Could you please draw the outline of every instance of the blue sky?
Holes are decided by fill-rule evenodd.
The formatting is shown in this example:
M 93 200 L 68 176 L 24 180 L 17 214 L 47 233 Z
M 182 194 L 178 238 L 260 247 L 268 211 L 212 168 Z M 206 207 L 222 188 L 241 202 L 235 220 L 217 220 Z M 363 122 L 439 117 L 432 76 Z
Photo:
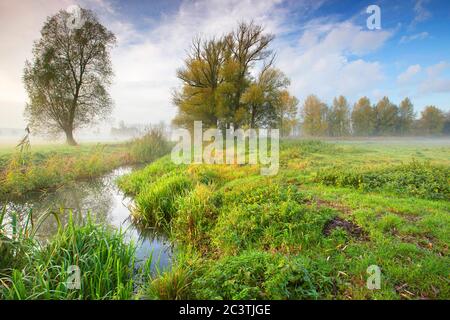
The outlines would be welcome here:
M 336 95 L 344 94 L 352 104 L 361 96 L 367 96 L 374 102 L 386 94 L 397 104 L 406 96 L 410 97 L 418 111 L 431 104 L 450 112 L 450 0 L 357 1 L 345 0 L 334 1 L 328 0 L 231 0 L 189 1 L 183 0 L 151 1 L 129 0 L 28 0 L 16 1 L 0 0 L 0 40 L 3 44 L 0 54 L 0 127 L 23 125 L 22 115 L 26 97 L 20 77 L 25 59 L 30 57 L 32 43 L 39 35 L 39 31 L 46 17 L 75 3 L 95 11 L 104 25 L 116 33 L 119 42 L 112 55 L 116 79 L 110 91 L 116 106 L 112 120 L 122 119 L 130 123 L 170 121 L 177 111 L 171 104 L 171 91 L 180 84 L 175 75 L 176 69 L 182 66 L 186 48 L 194 36 L 218 36 L 232 29 L 238 21 L 253 19 L 257 23 L 264 25 L 267 31 L 277 35 L 272 47 L 277 53 L 277 66 L 291 78 L 291 92 L 302 101 L 308 94 L 316 94 L 329 104 Z M 373 3 L 381 8 L 381 30 L 369 30 L 366 25 L 366 8 Z

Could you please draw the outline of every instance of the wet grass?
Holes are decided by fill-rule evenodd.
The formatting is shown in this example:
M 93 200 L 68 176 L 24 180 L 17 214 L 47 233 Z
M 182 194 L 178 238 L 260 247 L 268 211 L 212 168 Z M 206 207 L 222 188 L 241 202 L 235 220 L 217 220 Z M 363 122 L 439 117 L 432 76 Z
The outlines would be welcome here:
M 315 180 L 326 185 L 332 185 L 344 187 L 351 187 L 366 191 L 370 191 L 381 190 L 395 194 L 406 194 L 419 197 L 439 200 L 440 199 L 450 200 L 450 168 L 442 165 L 432 165 L 427 162 L 412 161 L 410 163 L 399 165 L 382 166 L 374 169 L 357 169 L 347 170 L 344 168 L 335 168 L 319 171 Z
M 133 280 L 134 266 L 134 245 L 125 243 L 123 233 L 95 223 L 93 219 L 88 218 L 83 224 L 75 224 L 71 217 L 68 224 L 59 230 L 58 234 L 47 244 L 40 244 L 31 236 L 26 239 L 20 239 L 16 245 L 20 247 L 21 257 L 17 256 L 17 250 L 12 247 L 5 248 L 14 258 L 14 263 L 0 269 L 0 298 L 17 300 L 34 299 L 129 299 L 134 296 L 134 284 Z M 80 275 L 79 287 L 73 280 L 73 266 L 79 267 Z
M 50 145 L 46 146 L 32 146 L 30 152 L 20 153 L 14 149 L 0 155 L 0 200 L 18 198 L 31 191 L 44 191 L 56 188 L 71 181 L 96 177 L 106 173 L 117 167 L 125 165 L 151 162 L 169 152 L 171 145 L 159 129 L 152 129 L 142 137 L 126 143 L 114 144 L 87 144 L 74 147 Z
M 138 284 L 133 269 L 134 246 L 125 244 L 121 233 L 89 221 L 80 226 L 70 223 L 48 245 L 40 246 L 32 241 L 12 241 L 11 230 L 27 239 L 26 219 L 12 227 L 13 217 L 0 219 L 9 225 L 1 228 L 1 253 L 9 262 L 3 265 L 0 297 L 11 299 L 269 299 L 448 299 L 450 295 L 449 277 L 450 203 L 447 197 L 450 148 L 445 146 L 379 145 L 329 143 L 317 141 L 286 141 L 281 144 L 280 173 L 272 177 L 261 176 L 258 166 L 236 165 L 174 165 L 167 156 L 118 180 L 119 187 L 135 198 L 134 218 L 144 226 L 158 226 L 165 229 L 178 250 L 170 269 L 151 273 L 148 267 L 138 271 Z M 72 264 L 79 265 L 82 272 L 82 290 L 68 290 L 64 284 L 67 279 L 67 267 Z M 373 291 L 367 288 L 367 267 L 377 265 L 381 270 L 381 288 Z M 362 174 L 354 179 L 352 173 Z M 7 215 L 4 208 L 1 217 Z
M 50 153 L 46 155 L 32 153 L 24 156 L 17 154 L 12 155 L 5 167 L 3 167 L 0 173 L 0 199 L 13 198 L 17 198 L 31 191 L 42 191 L 54 188 L 78 179 L 87 179 L 99 176 L 119 166 L 132 163 L 132 159 L 126 151 L 108 148 L 99 146 L 91 149 L 88 153 L 84 154 L 75 153 L 70 155 L 58 154 Z
M 429 147 L 393 144 L 373 147 L 360 143 L 344 144 L 315 141 L 286 141 L 281 146 L 281 170 L 276 177 L 263 177 L 255 166 L 197 165 L 175 167 L 165 158 L 120 180 L 120 185 L 139 199 L 156 199 L 153 185 L 157 189 L 172 183 L 175 177 L 190 180 L 172 193 L 161 192 L 162 197 L 173 201 L 168 214 L 162 216 L 158 206 L 137 207 L 135 214 L 140 220 L 155 217 L 164 222 L 171 238 L 183 252 L 183 259 L 175 260 L 172 270 L 148 280 L 146 290 L 152 298 L 171 299 L 181 298 L 202 299 L 448 299 L 450 295 L 448 266 L 450 262 L 448 255 L 450 220 L 450 204 L 448 197 L 450 148 L 438 145 Z M 366 284 L 368 276 L 367 269 L 371 264 L 381 267 L 381 289 L 369 290 Z M 363 173 L 355 178 L 346 174 Z

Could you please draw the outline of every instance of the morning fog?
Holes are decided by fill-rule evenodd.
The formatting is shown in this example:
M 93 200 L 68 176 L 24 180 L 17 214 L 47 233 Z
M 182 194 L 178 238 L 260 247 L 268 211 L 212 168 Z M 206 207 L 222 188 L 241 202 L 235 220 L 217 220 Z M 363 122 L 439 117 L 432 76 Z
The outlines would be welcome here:
M 279 164 L 279 129 L 226 129 L 225 134 L 219 129 L 215 128 L 211 128 L 204 131 L 203 126 L 201 121 L 195 121 L 194 124 L 193 132 L 186 129 L 178 129 L 174 131 L 173 138 L 177 143 L 171 153 L 171 158 L 174 163 L 179 164 L 236 164 L 241 165 L 248 164 L 261 166 L 260 173 L 266 176 L 272 176 L 278 174 Z

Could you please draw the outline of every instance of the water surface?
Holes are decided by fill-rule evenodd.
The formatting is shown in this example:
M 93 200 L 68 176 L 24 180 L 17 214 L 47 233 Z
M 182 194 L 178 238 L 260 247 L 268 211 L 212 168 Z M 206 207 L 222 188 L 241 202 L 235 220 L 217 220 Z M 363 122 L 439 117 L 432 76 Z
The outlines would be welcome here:
M 172 254 L 172 245 L 164 234 L 153 229 L 141 230 L 131 222 L 130 211 L 133 205 L 132 198 L 125 196 L 115 183 L 116 178 L 131 172 L 132 167 L 121 167 L 102 177 L 85 181 L 77 181 L 63 186 L 54 191 L 43 194 L 30 194 L 18 201 L 8 203 L 7 208 L 23 214 L 32 210 L 33 214 L 33 220 L 36 222 L 40 216 L 49 210 L 61 212 L 59 216 L 62 224 L 66 223 L 71 211 L 76 222 L 80 221 L 90 214 L 101 222 L 120 228 L 125 231 L 126 241 L 133 241 L 137 244 L 136 261 L 138 266 L 152 254 L 152 268 L 163 269 L 169 265 Z M 58 230 L 57 221 L 50 215 L 40 227 L 37 234 L 38 239 L 46 241 L 51 238 Z

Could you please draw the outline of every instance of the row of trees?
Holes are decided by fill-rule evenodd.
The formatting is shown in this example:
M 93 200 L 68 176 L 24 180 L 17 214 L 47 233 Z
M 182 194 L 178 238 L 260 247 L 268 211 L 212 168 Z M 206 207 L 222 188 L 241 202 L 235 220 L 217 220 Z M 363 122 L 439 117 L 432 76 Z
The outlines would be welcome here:
M 306 99 L 301 109 L 302 124 L 301 122 L 302 133 L 306 135 L 317 136 L 326 136 L 339 137 L 352 135 L 359 136 L 409 135 L 414 134 L 429 135 L 450 134 L 450 111 L 446 114 L 441 110 L 433 106 L 427 106 L 421 113 L 419 119 L 416 119 L 416 114 L 412 103 L 409 98 L 405 98 L 398 106 L 392 103 L 388 97 L 384 97 L 373 106 L 367 97 L 360 98 L 351 109 L 347 100 L 344 96 L 340 96 L 334 99 L 330 107 L 314 95 L 310 95 Z
M 334 99 L 330 107 L 313 94 L 308 97 L 299 109 L 297 99 L 288 92 L 289 80 L 280 70 L 274 67 L 274 54 L 270 47 L 274 35 L 264 33 L 263 28 L 253 23 L 240 23 L 236 29 L 220 38 L 204 39 L 196 38 L 189 50 L 183 67 L 177 71 L 177 76 L 182 82 L 181 88 L 173 93 L 173 102 L 178 109 L 178 113 L 173 122 L 175 126 L 191 129 L 195 120 L 203 121 L 204 127 L 225 129 L 231 126 L 235 128 L 279 128 L 282 136 L 290 135 L 299 124 L 303 134 L 313 136 L 330 136 L 337 137 L 353 135 L 358 136 L 409 135 L 414 134 L 435 135 L 450 131 L 449 115 L 433 106 L 427 106 L 417 120 L 412 102 L 406 97 L 397 107 L 386 96 L 373 105 L 367 97 L 360 98 L 351 108 L 345 97 L 341 96 Z
M 194 120 L 203 121 L 205 127 L 216 127 L 221 129 L 250 127 L 254 128 L 271 127 L 281 128 L 281 133 L 288 134 L 296 123 L 298 100 L 287 91 L 290 81 L 280 70 L 274 67 L 274 54 L 270 48 L 274 35 L 264 33 L 263 28 L 253 23 L 240 23 L 236 29 L 222 37 L 203 40 L 198 38 L 194 40 L 183 67 L 177 71 L 177 76 L 182 82 L 181 89 L 174 92 L 173 101 L 178 108 L 178 113 L 173 122 L 177 126 L 190 129 Z
M 195 120 L 203 121 L 204 127 L 231 128 L 279 128 L 282 136 L 290 134 L 299 123 L 298 110 L 298 100 L 287 91 L 290 81 L 281 71 L 274 66 L 275 55 L 270 48 L 274 36 L 264 32 L 262 27 L 251 23 L 239 23 L 236 29 L 219 38 L 195 39 L 189 51 L 183 67 L 176 72 L 182 83 L 181 88 L 173 93 L 173 102 L 178 108 L 178 113 L 174 121 L 175 126 L 190 128 Z M 48 18 L 41 31 L 41 38 L 34 43 L 32 60 L 26 62 L 23 79 L 29 98 L 25 113 L 32 130 L 51 133 L 65 132 L 68 144 L 76 145 L 72 132 L 106 118 L 111 112 L 113 106 L 108 90 L 113 75 L 110 52 L 115 43 L 115 35 L 100 24 L 92 11 L 79 8 L 83 23 L 73 29 L 68 22 L 74 18 L 68 12 L 62 11 Z M 367 98 L 361 98 L 351 110 L 347 101 L 343 96 L 336 98 L 330 107 L 313 95 L 307 98 L 300 112 L 301 126 L 304 134 L 316 136 L 377 135 L 410 134 L 418 131 L 423 134 L 450 133 L 449 115 L 433 106 L 426 107 L 417 121 L 410 99 L 403 100 L 399 106 L 393 105 L 386 96 L 373 106 Z

